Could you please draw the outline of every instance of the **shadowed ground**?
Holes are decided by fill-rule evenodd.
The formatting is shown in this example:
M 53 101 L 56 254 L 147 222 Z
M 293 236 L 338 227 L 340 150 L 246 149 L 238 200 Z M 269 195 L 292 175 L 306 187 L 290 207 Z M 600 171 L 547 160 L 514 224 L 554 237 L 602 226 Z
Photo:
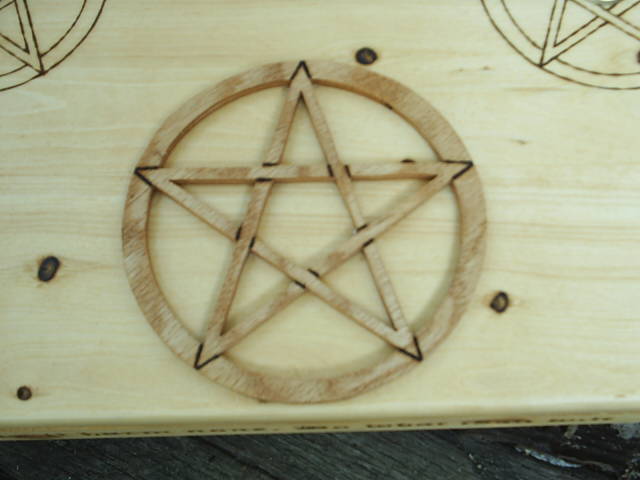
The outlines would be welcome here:
M 0 443 L 0 479 L 39 479 L 54 480 L 83 479 L 196 479 L 213 478 L 236 479 L 373 479 L 507 479 L 511 480 L 582 479 L 601 479 L 640 480 L 640 423 L 631 425 L 442 431 L 203 437 L 38 441 Z

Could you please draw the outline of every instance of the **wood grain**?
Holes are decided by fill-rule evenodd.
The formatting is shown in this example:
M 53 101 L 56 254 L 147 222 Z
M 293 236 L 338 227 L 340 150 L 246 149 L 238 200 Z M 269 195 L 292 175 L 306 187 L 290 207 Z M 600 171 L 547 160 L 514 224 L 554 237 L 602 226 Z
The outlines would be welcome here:
M 3 436 L 48 434 L 181 432 L 201 426 L 226 431 L 255 428 L 283 432 L 305 427 L 371 429 L 474 427 L 631 421 L 640 416 L 637 289 L 640 257 L 639 137 L 636 133 L 640 109 L 638 91 L 586 87 L 540 69 L 514 50 L 492 24 L 481 2 L 407 3 L 347 1 L 310 2 L 254 1 L 128 2 L 109 0 L 93 31 L 69 58 L 40 78 L 0 94 L 0 281 L 0 429 Z M 488 221 L 486 258 L 478 287 L 456 329 L 415 369 L 380 387 L 345 401 L 312 405 L 261 403 L 211 381 L 174 356 L 141 314 L 123 269 L 121 229 L 125 197 L 133 170 L 163 119 L 199 92 L 254 66 L 275 62 L 319 59 L 356 65 L 354 53 L 364 45 L 378 52 L 378 60 L 366 69 L 400 81 L 443 114 L 469 150 L 484 187 Z M 315 375 L 314 367 L 341 370 L 374 360 L 387 352 L 383 341 L 306 294 L 229 349 L 229 356 L 251 368 L 266 362 L 276 375 L 293 358 L 304 374 Z M 232 244 L 168 199 L 156 194 L 159 215 L 150 222 L 153 234 L 162 239 L 150 243 L 157 275 L 175 313 L 187 318 L 190 335 L 201 336 L 207 315 Z M 410 326 L 434 311 L 427 298 L 442 298 L 450 281 L 457 210 L 454 196 L 444 189 L 382 236 L 378 245 Z M 189 133 L 167 159 L 169 168 L 261 167 L 286 94 L 273 71 L 271 88 L 226 105 Z M 343 164 L 365 167 L 382 163 L 404 166 L 399 160 L 435 161 L 439 156 L 424 147 L 424 140 L 386 107 L 321 84 L 318 95 Z M 339 198 L 326 195 L 331 184 L 320 179 L 313 183 L 281 183 L 272 191 L 264 218 L 265 240 L 309 267 L 342 244 L 338 236 L 350 234 L 350 220 Z M 614 71 L 635 71 L 638 47 L 628 35 L 604 26 L 571 51 L 581 60 L 600 61 Z M 296 122 L 284 160 L 301 168 L 322 165 L 322 153 L 305 117 Z M 354 181 L 364 214 L 374 219 L 387 208 L 391 192 L 378 182 Z M 355 257 L 326 277 L 332 289 L 356 279 L 366 264 Z M 550 17 L 545 2 L 519 2 L 527 22 Z M 38 281 L 40 262 L 53 255 L 61 264 L 51 282 Z M 382 317 L 384 310 L 373 303 L 365 287 L 348 298 Z M 55 2 L 43 18 L 52 30 L 68 24 Z M 229 193 L 208 200 L 236 223 Z M 509 295 L 509 308 L 500 315 L 488 307 L 499 290 Z M 242 281 L 236 294 L 243 314 L 264 308 L 247 301 Z M 28 401 L 18 400 L 16 391 L 25 384 L 34 392 Z M 208 185 L 177 184 L 197 196 Z M 309 307 L 320 311 L 314 322 L 298 313 Z M 465 148 L 449 160 L 468 160 Z M 199 119 L 208 113 L 196 105 L 192 111 Z M 400 202 L 412 193 L 394 189 Z M 284 294 L 290 282 L 275 270 L 280 277 Z M 246 189 L 245 182 L 219 188 Z M 262 260 L 249 258 L 247 272 Z M 374 99 L 392 103 L 379 90 Z M 158 144 L 158 156 L 170 146 Z M 637 8 L 627 14 L 634 24 Z

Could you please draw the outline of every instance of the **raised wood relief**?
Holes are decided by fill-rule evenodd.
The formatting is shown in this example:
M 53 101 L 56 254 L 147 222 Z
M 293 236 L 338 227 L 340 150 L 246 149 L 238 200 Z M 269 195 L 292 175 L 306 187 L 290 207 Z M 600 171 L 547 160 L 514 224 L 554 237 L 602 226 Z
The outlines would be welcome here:
M 0 91 L 23 85 L 33 79 L 44 75 L 71 55 L 90 33 L 101 14 L 106 0 L 84 0 L 80 2 L 44 2 L 35 0 L 0 0 Z
M 481 0 L 493 24 L 507 42 L 532 64 L 561 78 L 585 85 L 611 89 L 640 89 L 640 0 L 550 0 L 531 2 L 521 2 L 514 0 Z
M 229 79 L 191 99 L 166 120 L 151 141 L 138 164 L 129 187 L 123 225 L 125 265 L 134 294 L 148 321 L 173 351 L 205 376 L 234 390 L 266 401 L 293 402 L 316 402 L 331 401 L 356 395 L 391 379 L 417 365 L 452 330 L 468 304 L 481 270 L 486 225 L 481 185 L 469 154 L 452 128 L 425 100 L 395 81 L 361 68 L 326 62 L 270 64 Z M 372 365 L 336 375 L 329 372 L 321 378 L 306 378 L 295 373 L 295 364 L 290 376 L 256 372 L 234 362 L 225 353 L 304 294 L 313 295 L 392 347 L 384 358 Z M 152 195 L 164 195 L 233 243 L 232 257 L 214 304 L 205 335 L 200 338 L 190 332 L 172 310 L 155 277 L 148 247 L 148 227 Z M 417 329 L 410 328 L 376 241 L 439 191 L 451 186 L 459 211 L 459 250 L 453 278 L 435 313 Z M 272 87 L 288 87 L 277 125 L 261 165 L 218 167 L 165 167 L 165 161 L 182 138 L 206 116 L 238 98 Z M 354 233 L 316 264 L 302 265 L 278 252 L 260 236 L 261 220 L 274 185 L 284 183 L 333 182 L 351 220 Z M 429 162 L 409 160 L 382 163 L 352 164 L 340 156 L 316 92 L 316 86 L 326 86 L 351 91 L 385 105 L 411 124 L 438 155 L 438 161 Z M 227 321 L 249 256 L 258 257 L 290 278 L 289 287 L 263 307 L 229 328 Z M 388 318 L 384 319 L 350 299 L 324 281 L 327 274 L 362 252 Z M 419 179 L 424 184 L 392 211 L 375 219 L 366 219 L 354 190 L 354 182 Z M 282 161 L 295 113 L 302 102 L 306 108 L 325 159 L 315 165 L 292 165 Z M 183 187 L 194 184 L 215 185 L 234 184 L 252 186 L 244 220 L 239 225 Z

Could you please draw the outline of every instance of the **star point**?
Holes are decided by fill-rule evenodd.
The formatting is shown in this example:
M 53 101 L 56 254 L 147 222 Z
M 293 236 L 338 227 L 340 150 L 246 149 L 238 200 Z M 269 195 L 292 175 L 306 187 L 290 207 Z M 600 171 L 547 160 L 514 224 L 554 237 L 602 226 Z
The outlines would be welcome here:
M 43 74 L 45 70 L 39 49 L 27 0 L 0 0 L 0 9 L 14 5 L 16 9 L 17 16 L 25 47 L 22 47 L 0 32 L 0 48 L 7 53 L 38 72 L 38 73 Z
M 304 72 L 306 76 L 311 80 L 312 76 L 305 60 L 301 60 L 297 65 L 292 74 L 290 78 L 291 82 L 300 72 Z

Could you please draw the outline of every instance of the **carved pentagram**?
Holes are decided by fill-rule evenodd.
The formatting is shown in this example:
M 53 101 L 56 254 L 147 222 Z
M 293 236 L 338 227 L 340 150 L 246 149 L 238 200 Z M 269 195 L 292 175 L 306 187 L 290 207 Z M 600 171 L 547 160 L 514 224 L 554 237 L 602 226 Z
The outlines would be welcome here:
M 39 0 L 0 0 L 0 91 L 23 85 L 33 79 L 44 75 L 63 61 L 84 41 L 95 25 L 102 11 L 106 0 L 82 0 L 82 2 L 58 2 L 55 9 L 64 11 L 60 18 L 69 18 L 69 24 L 63 25 L 51 15 L 52 6 L 50 2 Z
M 484 205 L 480 184 L 468 154 L 453 130 L 430 105 L 414 93 L 392 80 L 359 68 L 324 62 L 268 65 L 227 80 L 194 98 L 169 118 L 156 134 L 139 163 L 129 189 L 123 227 L 125 263 L 133 291 L 147 319 L 167 344 L 182 358 L 205 375 L 235 390 L 264 400 L 294 402 L 328 401 L 351 396 L 369 389 L 420 363 L 426 353 L 447 335 L 465 309 L 479 274 L 484 242 Z M 314 295 L 391 346 L 394 350 L 382 362 L 351 373 L 310 379 L 269 375 L 244 369 L 225 356 L 225 352 L 305 293 Z M 154 276 L 147 248 L 147 229 L 150 199 L 153 194 L 165 195 L 234 243 L 232 261 L 226 273 L 204 338 L 196 338 L 185 328 L 167 304 Z M 375 241 L 447 185 L 452 187 L 460 210 L 460 251 L 454 277 L 447 294 L 434 315 L 417 331 L 410 330 Z M 257 91 L 276 86 L 288 86 L 288 92 L 271 144 L 261 164 L 238 167 L 163 167 L 164 162 L 179 140 L 205 116 L 230 101 Z M 353 223 L 353 234 L 316 265 L 301 265 L 277 252 L 260 237 L 259 229 L 261 217 L 274 184 L 279 182 L 330 182 L 335 184 Z M 429 143 L 441 160 L 434 162 L 408 162 L 351 164 L 341 161 L 313 85 L 324 85 L 353 91 L 384 104 L 410 122 Z M 291 282 L 288 288 L 262 308 L 231 328 L 224 328 L 246 260 L 253 254 L 285 274 Z M 360 251 L 364 256 L 389 319 L 387 323 L 366 308 L 353 302 L 325 282 L 324 277 Z M 365 220 L 352 185 L 357 181 L 419 179 L 425 184 L 390 213 L 374 220 Z M 305 103 L 325 158 L 324 164 L 300 166 L 282 163 L 282 159 L 294 114 L 300 102 Z M 244 221 L 236 225 L 215 209 L 189 193 L 182 186 L 189 184 L 245 184 L 253 186 Z
M 585 85 L 610 89 L 640 89 L 640 68 L 639 61 L 640 41 L 639 8 L 640 0 L 548 0 L 532 2 L 519 2 L 515 0 L 481 0 L 493 24 L 506 40 L 524 57 L 534 65 L 561 78 Z M 607 36 L 599 39 L 599 35 L 617 32 L 620 40 L 624 40 L 624 47 L 612 46 L 608 51 L 608 58 L 594 60 L 596 49 L 608 47 L 599 43 L 606 42 Z M 525 17 L 533 18 L 535 13 L 536 21 L 528 22 Z

